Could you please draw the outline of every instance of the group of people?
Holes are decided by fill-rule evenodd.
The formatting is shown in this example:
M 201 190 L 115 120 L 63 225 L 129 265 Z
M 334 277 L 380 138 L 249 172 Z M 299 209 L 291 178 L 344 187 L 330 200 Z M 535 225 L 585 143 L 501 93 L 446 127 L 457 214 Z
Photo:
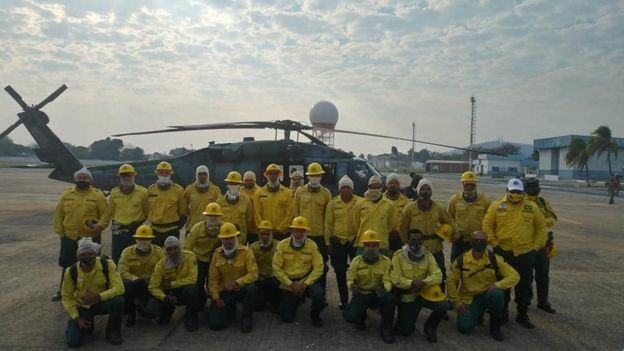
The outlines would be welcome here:
M 241 331 L 248 334 L 253 328 L 253 313 L 266 309 L 277 314 L 282 322 L 294 322 L 298 307 L 306 298 L 310 299 L 310 321 L 314 327 L 322 327 L 321 311 L 326 308 L 326 284 L 329 261 L 334 268 L 343 318 L 357 329 L 366 329 L 367 309 L 378 309 L 381 315 L 380 334 L 383 342 L 393 343 L 396 335 L 412 335 L 421 308 L 432 310 L 423 327 L 427 341 L 437 342 L 437 328 L 449 310 L 456 309 L 458 331 L 469 334 L 481 322 L 486 311 L 490 313 L 489 329 L 494 340 L 504 340 L 500 326 L 507 322 L 511 288 L 515 287 L 516 321 L 524 327 L 533 328 L 527 312 L 533 296 L 532 285 L 535 274 L 539 308 L 553 314 L 548 298 L 548 263 L 555 251 L 550 229 L 557 219 L 550 205 L 541 197 L 537 179 L 510 179 L 505 196 L 491 203 L 483 193 L 477 191 L 477 175 L 467 171 L 460 178 L 462 189 L 451 197 L 446 209 L 432 199 L 434 184 L 424 177 L 415 185 L 413 200 L 401 193 L 399 175 L 389 174 L 384 184 L 379 176 L 370 177 L 367 190 L 361 197 L 353 193 L 353 181 L 346 175 L 339 180 L 337 197 L 321 184 L 324 168 L 318 163 L 310 163 L 305 174 L 291 174 L 291 188 L 281 185 L 282 169 L 273 163 L 265 168 L 266 185 L 258 186 L 253 171 L 228 173 L 225 194 L 211 182 L 207 166 L 197 166 L 196 181 L 184 188 L 172 182 L 172 165 L 163 161 L 156 167 L 157 182 L 146 189 L 134 182 L 136 171 L 127 163 L 118 170 L 120 185 L 112 190 L 107 201 L 102 192 L 91 185 L 92 175 L 85 167 L 74 174 L 75 186 L 64 192 L 55 210 L 54 229 L 61 239 L 59 264 L 63 269 L 60 292 L 52 298 L 61 300 L 70 317 L 66 331 L 67 345 L 76 348 L 93 329 L 94 315 L 108 315 L 106 338 L 111 344 L 122 344 L 121 324 L 132 328 L 138 317 L 154 319 L 161 325 L 169 323 L 176 306 L 185 306 L 184 324 L 188 332 L 198 330 L 198 314 L 204 310 L 211 330 L 224 329 L 235 317 L 237 303 L 242 303 Z M 112 261 L 100 255 L 100 234 L 111 222 Z M 452 241 L 451 270 L 447 276 L 442 240 Z

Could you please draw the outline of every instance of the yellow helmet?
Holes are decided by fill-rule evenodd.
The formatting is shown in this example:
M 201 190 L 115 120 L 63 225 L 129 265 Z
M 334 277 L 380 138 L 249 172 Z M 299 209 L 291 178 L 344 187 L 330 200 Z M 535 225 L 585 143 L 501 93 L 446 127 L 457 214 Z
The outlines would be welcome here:
M 156 237 L 153 235 L 153 231 L 151 227 L 151 226 L 146 225 L 142 225 L 137 228 L 137 229 L 134 235 L 133 236 L 134 238 L 143 239 L 153 239 Z
M 167 161 L 163 161 L 159 163 L 156 168 L 156 172 L 164 170 L 165 171 L 169 171 L 172 173 L 173 173 L 173 169 L 170 163 L 166 162 Z
M 304 217 L 300 216 L 293 218 L 290 228 L 293 229 L 302 229 L 308 231 L 310 230 L 308 223 L 308 220 Z
M 219 233 L 217 237 L 221 239 L 234 237 L 240 234 L 240 233 L 234 224 L 229 222 L 226 222 L 221 225 Z
M 275 171 L 279 172 L 281 174 L 282 171 L 281 170 L 278 165 L 272 163 L 267 166 L 264 173 L 265 176 L 268 172 Z
M 423 299 L 433 302 L 439 302 L 443 301 L 447 298 L 446 297 L 441 288 L 439 285 L 431 285 L 433 286 L 426 287 L 421 290 L 420 295 Z
M 477 183 L 478 179 L 477 180 L 477 176 L 474 172 L 470 171 L 466 171 L 461 175 L 460 182 L 465 183 Z
M 553 244 L 549 251 L 547 253 L 548 258 L 554 258 L 557 254 L 558 251 L 556 246 Z
M 230 171 L 227 176 L 224 180 L 227 183 L 232 183 L 243 184 L 242 178 L 240 173 L 235 171 Z
M 451 240 L 453 233 L 453 229 L 451 225 L 446 223 L 445 223 L 443 224 L 442 224 L 437 228 L 435 233 L 441 238 L 445 240 Z
M 203 213 L 202 212 L 203 215 L 222 216 L 223 214 L 221 207 L 218 203 L 215 202 L 207 204 Z
M 378 236 L 377 232 L 373 230 L 368 230 L 363 233 L 363 234 L 361 242 L 364 243 L 378 243 L 381 241 Z
M 259 224 L 257 228 L 258 229 L 274 230 L 273 226 L 271 222 L 267 220 L 262 220 Z
M 133 166 L 129 164 L 122 164 L 119 168 L 117 174 L 118 175 L 125 173 L 131 173 L 135 175 L 137 174 Z
M 314 162 L 310 164 L 309 163 L 306 174 L 308 176 L 316 176 L 321 175 L 325 173 L 322 167 L 319 163 Z

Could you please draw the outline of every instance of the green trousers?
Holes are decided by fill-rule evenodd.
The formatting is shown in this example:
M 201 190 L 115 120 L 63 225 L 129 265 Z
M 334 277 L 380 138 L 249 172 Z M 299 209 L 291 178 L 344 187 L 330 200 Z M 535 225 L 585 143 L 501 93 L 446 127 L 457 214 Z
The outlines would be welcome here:
M 285 290 L 281 290 L 281 294 L 280 303 L 278 309 L 278 313 L 281 320 L 288 323 L 293 322 L 296 316 L 298 306 L 304 302 L 305 297 L 299 297 L 294 295 L 291 291 Z M 306 289 L 306 294 L 311 300 L 311 313 L 318 313 L 325 308 L 326 304 L 325 299 L 325 289 L 318 280 Z
M 242 318 L 252 319 L 255 304 L 257 297 L 255 284 L 251 283 L 241 288 L 240 290 L 231 292 L 222 291 L 220 297 L 224 302 L 226 306 L 219 308 L 214 305 L 214 301 L 207 313 L 208 321 L 210 329 L 217 330 L 225 328 L 227 324 L 227 322 L 235 317 L 237 302 L 242 302 L 243 306 L 242 313 Z
M 92 305 L 90 308 L 86 308 L 78 307 L 79 317 L 93 322 L 95 315 L 109 315 L 109 319 L 107 324 L 106 331 L 116 330 L 120 330 L 122 315 L 124 307 L 124 296 L 117 296 L 109 300 Z M 75 348 L 82 345 L 85 334 L 90 334 L 94 328 L 84 329 L 80 329 L 76 320 L 70 319 L 66 329 L 66 341 L 69 348 Z
M 442 314 L 452 308 L 449 302 L 445 300 L 440 302 L 434 302 L 426 300 L 419 296 L 414 301 L 410 302 L 400 302 L 398 305 L 398 313 L 396 327 L 398 334 L 406 336 L 412 334 L 415 329 L 415 325 L 419 314 L 422 308 L 425 307 L 432 310 L 432 314 Z
M 389 308 L 394 308 L 396 301 L 396 295 L 393 291 L 380 296 L 373 292 L 374 293 L 358 294 L 353 295 L 348 305 L 343 312 L 343 316 L 346 321 L 352 323 L 363 323 L 366 319 L 368 309 L 375 309 L 388 307 Z
M 504 308 L 505 294 L 501 289 L 495 289 L 494 290 L 475 296 L 472 302 L 469 306 L 469 313 L 466 315 L 457 314 L 457 326 L 460 333 L 468 334 L 468 333 L 472 332 L 479 323 L 487 309 L 489 309 L 494 319 L 500 320 Z

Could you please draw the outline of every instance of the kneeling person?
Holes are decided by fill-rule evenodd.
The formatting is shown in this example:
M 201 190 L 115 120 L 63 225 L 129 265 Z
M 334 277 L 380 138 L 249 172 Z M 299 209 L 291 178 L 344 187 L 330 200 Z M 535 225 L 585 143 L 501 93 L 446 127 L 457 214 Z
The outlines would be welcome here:
M 343 317 L 349 322 L 354 323 L 357 329 L 364 329 L 368 308 L 381 309 L 381 336 L 384 342 L 393 344 L 394 340 L 392 325 L 394 317 L 395 299 L 394 295 L 391 291 L 392 285 L 390 274 L 391 263 L 390 259 L 379 253 L 379 239 L 377 233 L 371 229 L 363 234 L 362 242 L 364 249 L 362 255 L 358 256 L 352 261 L 347 274 L 347 286 L 352 290 L 352 299 L 343 313 Z
M 218 236 L 222 244 L 215 252 L 210 264 L 207 288 L 212 299 L 212 304 L 208 313 L 209 328 L 216 330 L 224 328 L 228 319 L 235 317 L 236 307 L 236 302 L 241 301 L 243 305 L 241 331 L 245 333 L 250 332 L 253 326 L 252 316 L 256 297 L 256 291 L 254 283 L 258 277 L 258 268 L 253 254 L 248 247 L 238 243 L 238 237 L 240 233 L 234 224 L 227 222 L 222 225 Z
M 123 293 L 124 289 L 121 277 L 112 261 L 101 258 L 97 259 L 98 245 L 90 239 L 81 239 L 78 244 L 77 257 L 79 262 L 65 270 L 63 282 L 61 289 L 62 302 L 70 317 L 66 331 L 66 338 L 68 347 L 72 348 L 81 346 L 85 334 L 90 334 L 94 327 L 94 315 L 109 315 L 106 328 L 106 338 L 111 344 L 116 345 L 123 343 L 120 332 L 124 303 Z
M 263 310 L 268 302 L 270 311 L 276 313 L 280 295 L 279 283 L 273 274 L 272 263 L 276 248 L 280 241 L 273 239 L 273 227 L 271 222 L 264 220 L 258 224 L 259 240 L 249 246 L 252 251 L 257 262 L 259 276 L 255 284 L 257 291 L 257 298 L 255 306 L 255 310 Z

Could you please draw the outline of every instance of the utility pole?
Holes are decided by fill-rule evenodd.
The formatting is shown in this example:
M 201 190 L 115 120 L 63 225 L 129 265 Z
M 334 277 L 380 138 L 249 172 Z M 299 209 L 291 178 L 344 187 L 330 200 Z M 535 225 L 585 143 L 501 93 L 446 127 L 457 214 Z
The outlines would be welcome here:
M 414 157 L 415 151 L 415 124 L 416 123 L 412 122 L 412 145 L 411 164 L 411 168 L 415 168 L 415 155 Z
M 469 169 L 472 170 L 473 151 L 473 145 L 475 144 L 476 134 L 476 99 L 473 94 L 470 99 L 471 105 L 471 118 L 470 137 L 469 156 L 468 154 L 469 164 Z

